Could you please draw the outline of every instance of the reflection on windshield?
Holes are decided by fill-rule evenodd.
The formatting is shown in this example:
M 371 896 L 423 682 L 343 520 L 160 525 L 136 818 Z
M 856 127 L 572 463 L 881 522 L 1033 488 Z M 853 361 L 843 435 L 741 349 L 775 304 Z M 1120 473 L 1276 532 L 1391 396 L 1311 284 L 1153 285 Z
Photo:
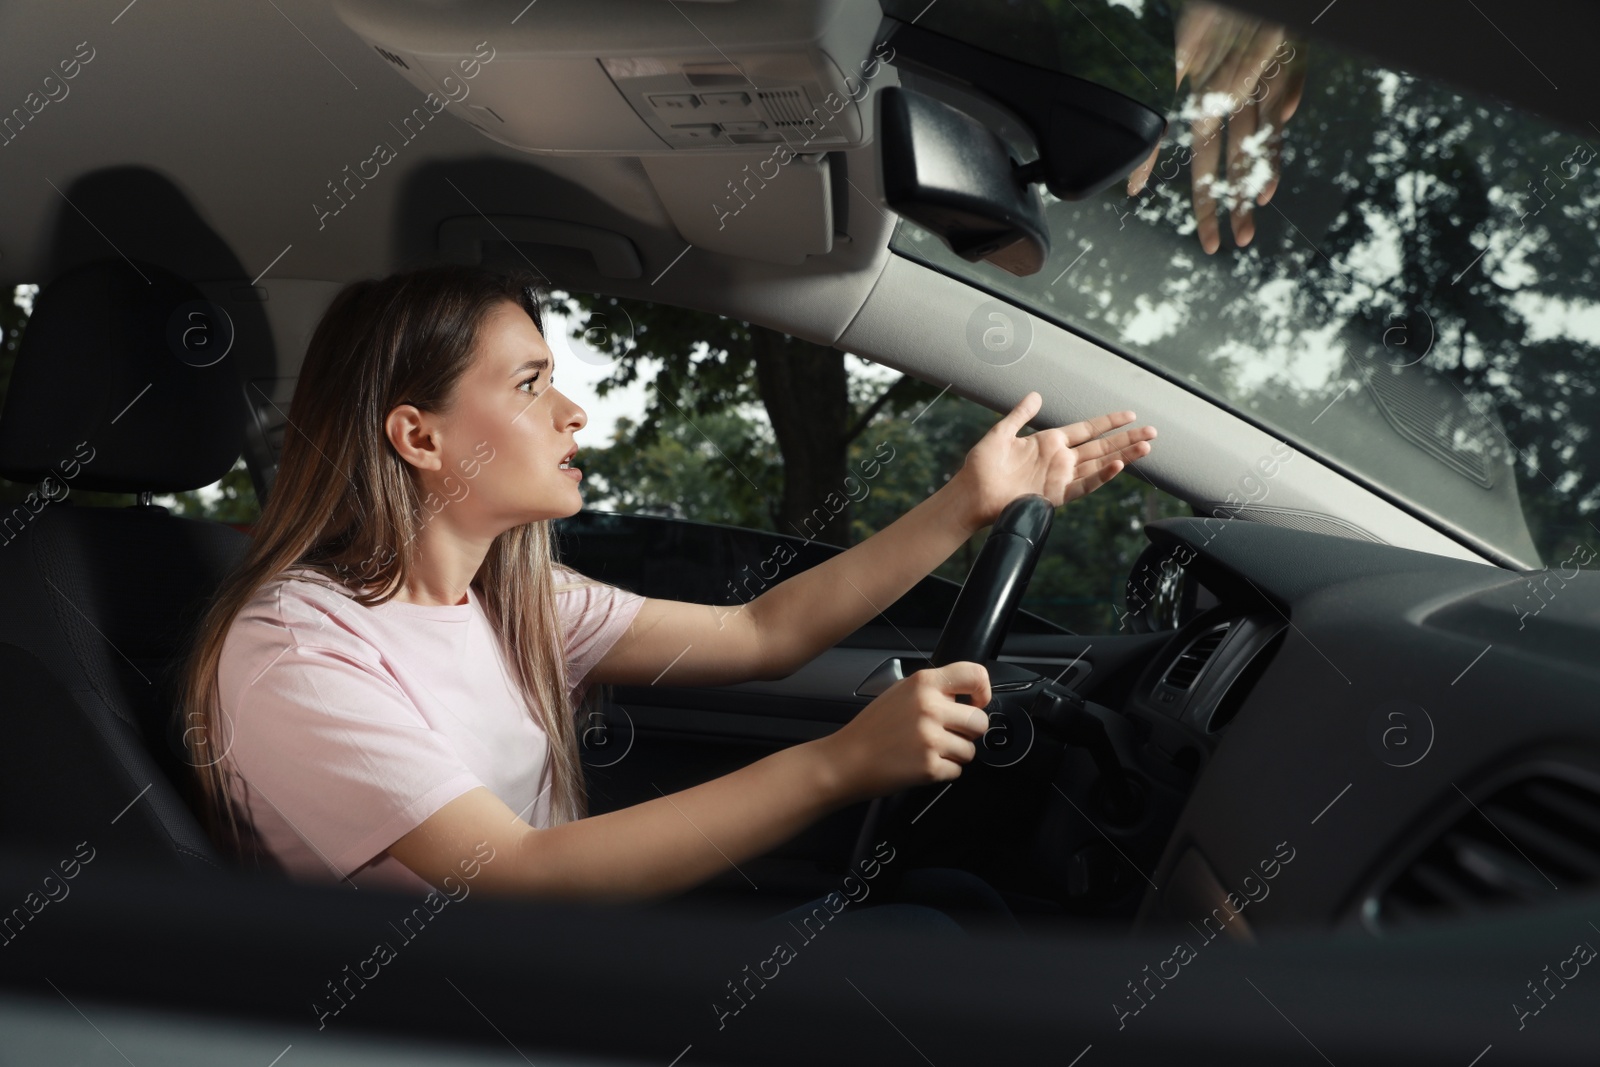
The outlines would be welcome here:
M 1279 186 L 1283 128 L 1297 109 L 1303 95 L 1307 66 L 1304 41 L 1292 41 L 1283 26 L 1242 15 L 1213 3 L 1190 3 L 1179 12 L 1175 31 L 1174 86 L 1190 81 L 1182 106 L 1168 119 L 1189 124 L 1189 144 L 1163 161 L 1161 145 L 1127 178 L 1128 195 L 1137 197 L 1149 190 L 1153 174 L 1156 182 L 1172 181 L 1183 166 L 1189 167 L 1196 228 L 1201 245 L 1209 255 L 1220 248 L 1219 203 L 1226 206 L 1234 241 L 1243 248 L 1254 236 L 1254 209 L 1269 202 Z
M 1387 69 L 1204 4 L 1173 12 L 1160 4 L 1078 3 L 1052 9 L 1052 33 L 1098 49 L 1097 68 L 1123 66 L 1121 90 L 1144 78 L 1143 100 L 1156 105 L 1151 48 L 1160 34 L 1183 55 L 1191 76 L 1167 107 L 1168 137 L 1127 183 L 1081 203 L 1047 200 L 1053 253 L 1043 272 L 1023 279 L 955 257 L 930 235 L 902 223 L 895 249 L 970 280 L 1150 363 L 1511 560 L 1530 565 L 1600 552 L 1600 531 L 1589 519 L 1600 502 L 1597 394 L 1592 373 L 1599 343 L 1596 142 L 1510 108 L 1465 98 L 1425 78 Z M 999 49 L 1010 31 L 968 29 L 975 44 Z M 1196 28 L 1207 26 L 1228 44 L 1207 43 Z M 935 8 L 919 23 L 940 33 Z

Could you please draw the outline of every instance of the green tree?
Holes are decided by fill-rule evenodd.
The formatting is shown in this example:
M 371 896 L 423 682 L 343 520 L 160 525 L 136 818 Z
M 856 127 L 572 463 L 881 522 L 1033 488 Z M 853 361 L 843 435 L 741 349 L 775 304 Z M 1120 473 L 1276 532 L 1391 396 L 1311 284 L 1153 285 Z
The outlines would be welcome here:
M 186 517 L 203 518 L 225 523 L 244 524 L 252 523 L 259 517 L 260 507 L 248 468 L 242 457 L 219 481 L 207 489 L 156 496 L 154 502 L 166 506 L 172 513 Z
M 625 417 L 619 419 L 609 447 L 586 450 L 582 462 L 586 497 L 621 512 L 654 514 L 761 529 L 772 529 L 770 503 L 781 481 L 781 464 L 770 441 L 761 440 L 760 424 L 732 410 L 708 413 L 692 420 L 672 412 L 661 420 L 654 441 L 642 444 L 637 424 Z
M 781 477 L 769 504 L 770 528 L 798 531 L 832 493 L 839 492 L 850 472 L 850 446 L 880 412 L 899 413 L 926 405 L 939 391 L 908 375 L 878 389 L 870 398 L 863 396 L 860 382 L 852 389 L 843 352 L 757 325 L 680 308 L 600 295 L 557 293 L 552 298 L 574 320 L 573 335 L 617 359 L 611 375 L 596 386 L 599 396 L 642 379 L 647 368 L 654 370 L 645 414 L 626 431 L 633 448 L 649 448 L 674 416 L 697 426 L 706 416 L 752 403 L 764 408 L 781 464 Z M 755 438 L 734 436 L 727 457 L 737 470 L 759 469 L 764 461 Z M 830 515 L 826 529 L 815 534 L 821 540 L 848 546 L 851 534 L 850 505 Z
M 942 486 L 962 466 L 966 453 L 999 417 L 983 406 L 947 392 L 904 413 L 892 413 L 885 403 L 849 445 L 846 474 L 793 526 L 785 529 L 770 508 L 783 479 L 783 464 L 758 408 L 750 405 L 709 412 L 691 421 L 674 409 L 663 416 L 653 439 L 646 443 L 632 420 L 620 419 L 610 447 L 589 451 L 583 461 L 587 499 L 621 511 L 647 513 L 809 536 L 829 543 L 830 517 L 848 500 L 851 538 L 838 544 L 860 542 L 900 517 Z M 1079 633 L 1116 630 L 1116 601 L 1123 578 L 1144 544 L 1143 522 L 1166 515 L 1189 514 L 1186 504 L 1125 473 L 1104 488 L 1057 511 L 1046 547 L 1022 606 Z M 988 534 L 983 530 L 933 573 L 963 582 Z M 883 382 L 858 374 L 848 384 L 859 405 L 883 393 Z

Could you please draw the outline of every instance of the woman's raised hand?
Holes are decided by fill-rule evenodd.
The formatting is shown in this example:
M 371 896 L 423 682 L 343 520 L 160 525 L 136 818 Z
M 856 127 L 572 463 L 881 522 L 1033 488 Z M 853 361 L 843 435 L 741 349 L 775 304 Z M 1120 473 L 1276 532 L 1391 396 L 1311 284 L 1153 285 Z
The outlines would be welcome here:
M 974 529 L 991 525 L 1009 502 L 1027 494 L 1041 494 L 1058 506 L 1089 493 L 1110 480 L 1129 463 L 1149 453 L 1156 429 L 1149 425 L 1102 436 L 1135 420 L 1134 411 L 1122 411 L 1020 437 L 1016 435 L 1039 410 L 1043 399 L 1037 391 L 1030 391 L 1008 414 L 1001 418 L 967 454 L 964 465 L 950 481 L 967 498 L 966 507 Z

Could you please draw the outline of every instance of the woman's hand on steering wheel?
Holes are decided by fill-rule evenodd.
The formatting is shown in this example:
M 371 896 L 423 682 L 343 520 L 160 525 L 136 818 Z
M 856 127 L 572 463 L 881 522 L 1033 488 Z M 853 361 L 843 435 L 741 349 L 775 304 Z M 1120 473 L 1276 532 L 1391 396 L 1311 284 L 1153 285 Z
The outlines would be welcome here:
M 990 727 L 984 708 L 992 699 L 987 670 L 976 662 L 959 661 L 919 671 L 889 687 L 836 732 L 814 741 L 834 770 L 841 794 L 850 802 L 881 796 L 927 783 L 954 780 L 976 755 L 976 743 Z M 956 694 L 969 696 L 970 704 L 957 703 Z
M 1108 482 L 1129 463 L 1149 453 L 1157 430 L 1151 425 L 1102 436 L 1135 420 L 1134 411 L 1122 411 L 1020 437 L 1016 435 L 1040 409 L 1043 397 L 1031 390 L 1009 413 L 1000 419 L 967 453 L 963 466 L 950 481 L 967 500 L 965 505 L 974 529 L 991 525 L 1007 505 L 1020 496 L 1041 494 L 1057 507 L 1089 493 Z

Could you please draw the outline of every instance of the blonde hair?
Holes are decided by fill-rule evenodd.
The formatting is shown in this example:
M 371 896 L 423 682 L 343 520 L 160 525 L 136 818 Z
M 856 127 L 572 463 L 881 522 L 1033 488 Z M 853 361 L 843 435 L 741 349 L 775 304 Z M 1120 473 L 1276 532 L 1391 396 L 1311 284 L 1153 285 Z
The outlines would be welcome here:
M 218 666 L 226 636 L 237 615 L 265 584 L 301 566 L 346 586 L 364 607 L 387 602 L 414 574 L 417 536 L 425 514 L 417 473 L 391 446 L 383 426 L 388 413 L 400 403 L 439 413 L 448 410 L 455 385 L 472 363 L 480 328 L 492 310 L 508 299 L 522 307 L 543 333 L 536 277 L 520 270 L 498 272 L 471 266 L 440 265 L 352 283 L 336 294 L 314 330 L 292 399 L 278 473 L 244 559 L 223 582 L 196 629 L 177 687 L 186 756 L 196 772 L 201 819 L 217 846 L 238 859 L 247 853 L 230 787 L 234 770 L 224 765 L 230 738 L 218 690 Z M 496 537 L 472 582 L 530 712 L 548 734 L 552 825 L 584 818 L 587 807 L 574 708 L 568 692 L 556 596 L 555 551 L 548 519 L 513 527 Z

